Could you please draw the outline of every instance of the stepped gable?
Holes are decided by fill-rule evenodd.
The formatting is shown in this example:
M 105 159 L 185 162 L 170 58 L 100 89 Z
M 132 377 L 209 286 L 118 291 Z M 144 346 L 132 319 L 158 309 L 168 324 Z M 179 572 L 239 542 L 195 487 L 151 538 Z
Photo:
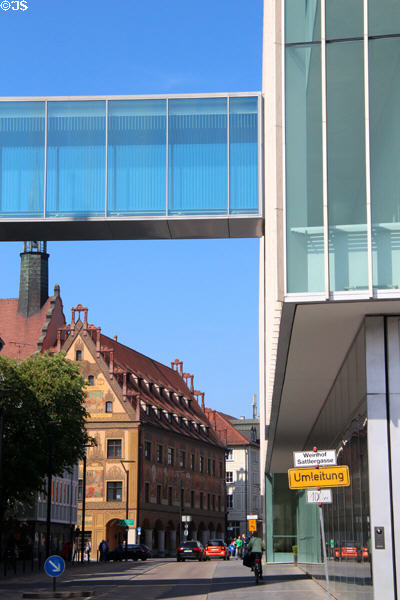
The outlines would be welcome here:
M 0 299 L 0 336 L 3 343 L 0 349 L 0 354 L 19 360 L 23 360 L 35 352 L 39 351 L 43 352 L 50 349 L 56 344 L 57 336 L 57 328 L 63 326 L 65 322 L 62 303 L 59 292 L 59 286 L 55 286 L 54 296 L 47 299 L 41 309 L 30 317 L 26 317 L 18 311 L 19 298 Z
M 114 374 L 117 378 L 125 373 L 128 374 L 126 388 L 127 397 L 133 397 L 140 402 L 140 417 L 141 421 L 201 440 L 220 446 L 224 446 L 224 444 L 212 427 L 206 415 L 200 407 L 181 375 L 176 371 L 159 362 L 128 347 L 113 339 L 101 334 L 100 339 L 101 351 L 106 361 L 109 361 L 110 350 L 113 350 L 113 366 Z
M 207 408 L 205 408 L 206 414 L 212 426 L 217 433 L 226 443 L 226 445 L 232 446 L 239 445 L 250 445 L 258 447 L 257 443 L 248 440 L 240 431 L 239 432 L 231 422 L 231 420 L 237 421 L 237 419 L 218 411 Z

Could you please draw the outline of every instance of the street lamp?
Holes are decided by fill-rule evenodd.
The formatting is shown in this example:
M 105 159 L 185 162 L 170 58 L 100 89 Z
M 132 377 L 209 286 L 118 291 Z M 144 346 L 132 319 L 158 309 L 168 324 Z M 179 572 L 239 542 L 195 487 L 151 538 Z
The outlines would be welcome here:
M 5 377 L 1 372 L 0 377 L 0 441 L 0 556 L 2 556 L 2 547 L 1 543 L 2 537 L 3 515 L 3 484 L 2 461 L 3 437 L 4 415 L 4 411 L 3 400 L 7 394 L 10 390 L 5 384 Z
M 129 460 L 121 459 L 120 461 L 126 475 L 126 503 L 125 520 L 127 521 L 129 517 L 129 471 L 130 470 L 125 467 L 124 463 L 136 463 L 136 461 L 134 460 Z M 126 555 L 125 557 L 127 561 L 128 541 L 128 529 L 127 531 L 126 540 L 126 545 L 125 547 Z M 126 522 L 126 526 L 129 530 L 129 526 Z M 136 526 L 137 528 L 137 524 L 136 522 Z
M 175 471 L 175 474 L 177 478 L 179 477 L 180 486 L 179 507 L 179 543 L 181 543 L 182 533 L 182 520 L 183 500 L 182 493 L 183 489 L 183 485 L 182 478 L 179 476 L 184 473 L 185 473 L 187 478 L 190 478 L 190 474 L 185 470 L 180 470 L 182 471 Z

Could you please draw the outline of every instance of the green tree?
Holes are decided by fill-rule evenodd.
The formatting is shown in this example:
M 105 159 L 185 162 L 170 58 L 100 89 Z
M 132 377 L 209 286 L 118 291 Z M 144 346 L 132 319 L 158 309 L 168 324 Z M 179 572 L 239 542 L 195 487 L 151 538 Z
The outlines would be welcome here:
M 91 441 L 85 428 L 85 394 L 83 390 L 85 383 L 76 365 L 66 360 L 62 354 L 34 354 L 20 363 L 6 358 L 0 358 L 0 403 L 3 408 L 2 499 L 2 508 L 12 508 L 17 501 L 25 502 L 31 499 L 33 493 L 43 488 L 44 479 L 47 474 L 50 440 L 53 447 L 52 475 L 60 475 L 83 457 L 85 446 Z

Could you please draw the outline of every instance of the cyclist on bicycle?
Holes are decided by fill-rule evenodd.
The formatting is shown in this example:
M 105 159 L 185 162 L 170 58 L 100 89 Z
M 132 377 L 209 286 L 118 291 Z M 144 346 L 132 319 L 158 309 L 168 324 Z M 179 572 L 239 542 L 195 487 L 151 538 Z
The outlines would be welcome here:
M 260 577 L 262 577 L 262 565 L 261 561 L 262 557 L 262 553 L 265 549 L 265 545 L 262 539 L 257 536 L 257 532 L 253 532 L 250 540 L 247 546 L 247 551 L 250 555 L 250 561 L 252 566 L 252 570 L 254 570 L 254 563 L 257 556 L 260 560 Z

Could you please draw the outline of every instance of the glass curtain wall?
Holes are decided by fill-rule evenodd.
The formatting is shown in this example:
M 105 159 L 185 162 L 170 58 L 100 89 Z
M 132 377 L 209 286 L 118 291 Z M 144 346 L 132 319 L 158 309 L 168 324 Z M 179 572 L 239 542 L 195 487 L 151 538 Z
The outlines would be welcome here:
M 44 208 L 44 170 L 45 148 L 45 102 L 8 102 L 0 104 L 0 213 L 8 217 L 14 216 L 33 217 L 43 216 Z
M 260 94 L 251 96 L 106 100 L 56 100 L 29 102 L 0 101 L 0 217 L 50 217 L 54 218 L 155 215 L 225 215 L 234 214 L 255 215 L 259 214 L 259 131 L 261 127 L 259 114 Z
M 321 23 L 320 1 L 285 0 L 285 79 L 287 293 L 334 292 L 362 292 L 371 286 L 380 289 L 396 289 L 400 287 L 400 203 L 399 190 L 400 130 L 400 87 L 398 75 L 400 56 L 400 6 L 398 0 L 323 0 L 326 11 L 325 23 Z M 326 195 L 327 209 L 324 220 L 322 184 L 322 167 L 325 159 L 327 167 Z M 321 24 L 326 36 L 325 61 L 321 62 Z M 329 281 L 324 281 L 324 252 L 328 253 Z M 364 53 L 364 28 L 368 30 L 368 58 Z M 369 88 L 365 89 L 365 65 L 368 65 Z M 366 158 L 366 138 L 369 134 L 370 158 Z M 372 257 L 372 283 L 369 279 L 369 257 Z M 364 4 L 368 9 L 368 23 L 364 23 Z M 322 137 L 326 126 L 326 149 L 322 145 Z M 326 108 L 326 125 L 321 120 Z M 329 246 L 324 248 L 324 231 Z M 326 88 L 326 105 L 322 92 Z M 365 106 L 369 106 L 369 114 L 365 115 Z M 373 246 L 368 249 L 369 239 Z

